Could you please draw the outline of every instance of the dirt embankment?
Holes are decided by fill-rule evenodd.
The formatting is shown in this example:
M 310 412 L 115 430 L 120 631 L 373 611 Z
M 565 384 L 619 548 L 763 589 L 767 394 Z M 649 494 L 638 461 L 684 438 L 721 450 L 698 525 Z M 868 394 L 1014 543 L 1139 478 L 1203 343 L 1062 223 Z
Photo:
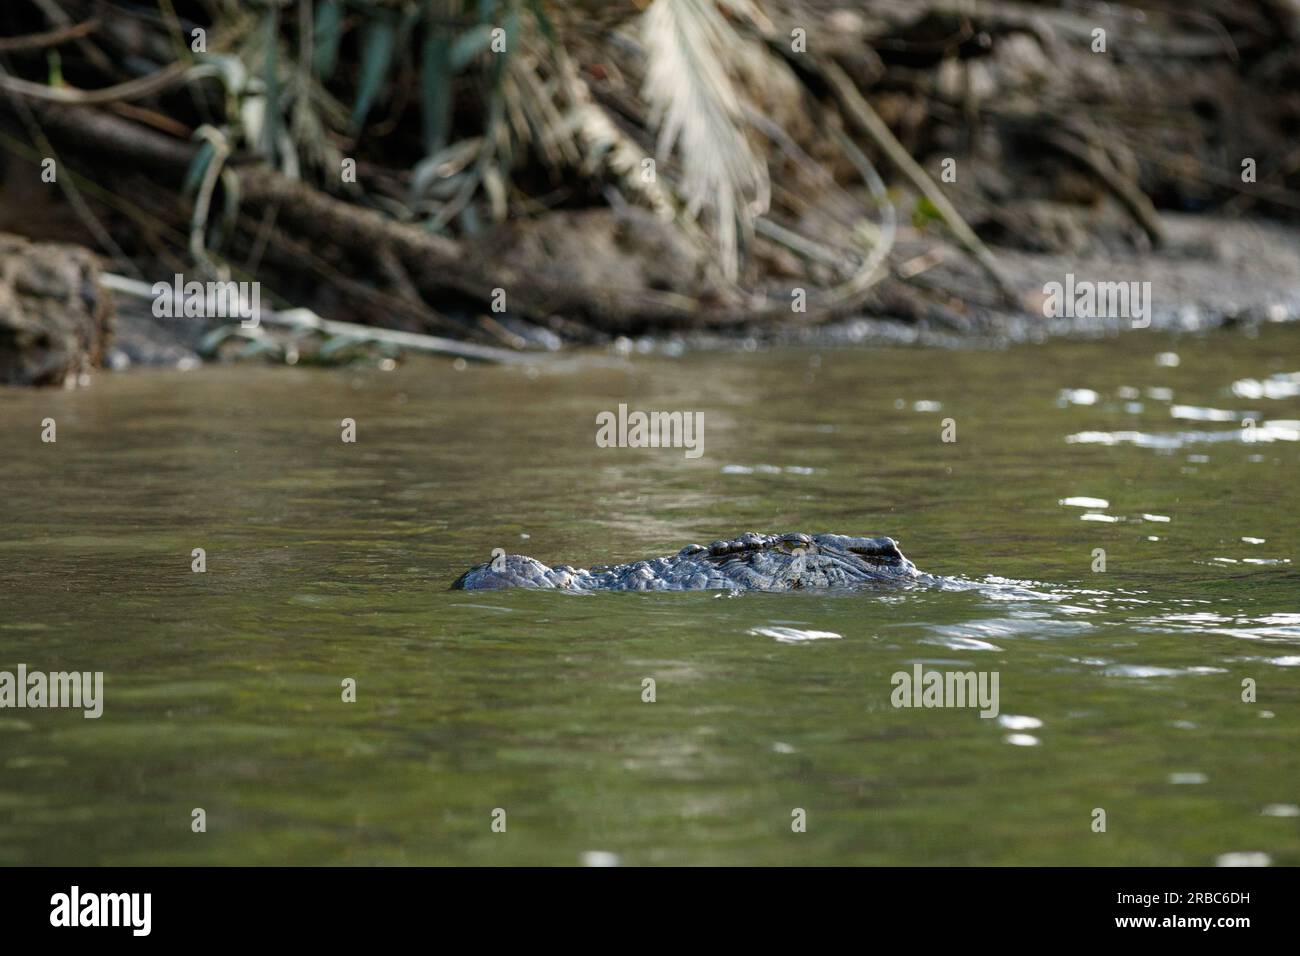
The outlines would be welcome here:
M 320 0 L 314 41 L 304 43 L 303 21 L 269 5 L 258 15 L 181 2 L 165 18 L 104 17 L 95 0 L 63 0 L 58 24 L 26 4 L 0 10 L 0 140 L 4 153 L 0 230 L 94 247 L 108 271 L 137 281 L 238 279 L 259 282 L 268 306 L 323 318 L 293 330 L 212 336 L 214 322 L 153 321 L 146 298 L 124 300 L 119 349 L 106 351 L 102 337 L 68 337 L 87 317 L 48 313 L 57 295 L 14 303 L 0 346 L 10 381 L 54 381 L 87 364 L 193 360 L 194 354 L 332 360 L 375 349 L 339 321 L 520 352 L 641 335 L 814 340 L 1014 338 L 1132 326 L 1131 314 L 1044 315 L 1045 290 L 1051 282 L 1150 283 L 1148 327 L 1193 328 L 1295 317 L 1300 181 L 1300 10 L 1292 0 L 1217 0 L 1148 6 L 990 0 L 765 0 L 751 4 L 519 4 L 500 51 L 487 45 L 493 23 L 420 14 L 407 23 L 388 8 Z M 211 42 L 205 54 L 181 56 L 173 40 L 200 29 Z M 59 52 L 62 85 L 50 82 L 49 55 Z M 56 322 L 43 336 L 33 329 L 40 316 Z M 42 175 L 55 158 L 58 183 Z

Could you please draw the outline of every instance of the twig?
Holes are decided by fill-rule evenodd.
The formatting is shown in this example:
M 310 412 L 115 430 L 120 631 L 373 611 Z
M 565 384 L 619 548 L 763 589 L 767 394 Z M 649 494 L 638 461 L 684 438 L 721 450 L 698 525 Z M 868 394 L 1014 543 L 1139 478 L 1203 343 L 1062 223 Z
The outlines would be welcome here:
M 887 272 L 881 269 L 893 247 L 897 230 L 895 209 L 888 197 L 887 189 L 872 164 L 843 131 L 833 127 L 831 132 L 842 150 L 866 183 L 873 196 L 883 210 L 884 226 L 883 234 L 879 235 L 856 273 L 833 293 L 839 299 L 856 301 Z M 865 235 L 874 225 L 864 219 L 859 222 L 858 232 Z
M 21 36 L 0 38 L 0 53 L 5 53 L 47 48 L 83 37 L 98 30 L 101 24 L 99 18 L 93 18 L 77 24 L 43 32 Z
M 124 102 L 117 102 L 108 106 L 112 111 L 126 118 L 149 126 L 160 131 L 181 139 L 189 139 L 193 133 L 192 128 L 172 118 L 155 111 Z
M 283 230 L 272 230 L 269 234 L 269 245 L 283 251 L 294 264 L 300 266 L 305 264 L 307 269 L 352 299 L 365 303 L 381 312 L 413 322 L 424 328 L 436 326 L 451 332 L 464 332 L 465 328 L 433 309 L 416 294 L 413 298 L 390 294 L 339 272 L 314 252 L 310 245 L 293 238 Z M 382 256 L 396 259 L 386 249 Z
M 393 330 L 326 319 L 307 309 L 298 308 L 263 316 L 263 322 L 289 328 L 317 330 L 327 334 L 357 337 L 413 350 L 500 363 L 518 363 L 535 360 L 535 355 L 417 333 Z
M 755 232 L 783 246 L 806 260 L 833 268 L 842 268 L 844 264 L 844 254 L 840 251 L 806 238 L 772 220 L 767 216 L 755 219 Z
M 104 52 L 89 39 L 83 37 L 76 39 L 77 46 L 88 59 L 94 64 L 97 69 L 110 74 L 114 74 L 114 64 Z M 47 20 L 59 27 L 67 27 L 73 24 L 72 18 L 53 0 L 33 0 L 34 5 L 40 8 Z
M 913 278 L 941 263 L 944 259 L 946 254 L 944 246 L 937 246 L 930 250 L 901 263 L 896 269 L 898 276 L 905 280 Z
M 1261 185 L 1270 186 L 1277 182 L 1284 182 L 1286 177 L 1290 175 L 1300 168 L 1300 148 L 1289 153 L 1275 169 L 1262 179 Z M 1245 209 L 1254 204 L 1257 197 L 1249 193 L 1241 193 L 1222 204 L 1221 209 L 1225 214 L 1238 215 Z
M 958 240 L 997 284 L 1008 304 L 1018 310 L 1024 308 L 1019 293 L 995 257 L 964 220 L 942 191 L 894 136 L 885 123 L 862 96 L 846 73 L 832 60 L 821 58 L 817 62 L 818 68 L 830 85 L 846 115 L 881 149 L 894 165 L 933 205 Z
M 1226 188 L 1260 201 L 1270 202 L 1288 209 L 1300 210 L 1300 192 L 1283 187 L 1271 185 L 1267 182 L 1243 183 L 1239 174 L 1214 167 L 1193 158 L 1192 163 L 1194 171 L 1188 168 L 1185 155 L 1163 149 L 1147 141 L 1134 143 L 1133 148 L 1159 165 L 1174 172 L 1182 179 L 1212 184 Z
M 211 271 L 216 271 L 215 265 L 207 254 L 206 245 L 206 235 L 211 199 L 222 176 L 226 161 L 231 151 L 227 138 L 216 128 L 204 125 L 196 132 L 196 136 L 212 146 L 212 154 L 202 176 L 194 204 L 191 219 L 189 241 L 189 250 L 194 260 Z
M 139 99 L 162 90 L 184 76 L 189 68 L 185 63 L 174 63 L 152 74 L 109 87 L 95 90 L 84 90 L 68 86 L 51 86 L 35 83 L 5 74 L 0 74 L 0 89 L 29 98 L 70 105 L 95 105 Z
M 1085 139 L 1087 133 L 1060 130 L 1050 133 L 1046 138 L 1048 143 L 1080 162 L 1101 179 L 1123 204 L 1149 237 L 1154 245 L 1158 245 L 1164 240 L 1163 226 L 1158 213 L 1149 198 L 1132 181 L 1121 174 L 1101 148 Z

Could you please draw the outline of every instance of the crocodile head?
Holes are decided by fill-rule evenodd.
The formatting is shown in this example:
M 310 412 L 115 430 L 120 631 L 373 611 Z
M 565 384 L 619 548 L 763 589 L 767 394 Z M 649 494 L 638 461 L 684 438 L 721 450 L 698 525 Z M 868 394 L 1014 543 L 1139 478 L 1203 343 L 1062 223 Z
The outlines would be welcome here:
M 857 577 L 868 578 L 886 575 L 912 577 L 918 574 L 916 567 L 901 551 L 896 540 L 889 537 L 860 537 L 832 534 L 813 535 L 810 562 L 826 574 L 839 573 L 850 579 Z
M 533 558 L 523 555 L 511 554 L 497 557 L 493 561 L 470 568 L 453 583 L 452 588 L 468 590 L 518 588 L 552 589 L 557 588 L 573 589 L 577 587 L 571 580 L 575 576 L 566 568 L 552 568 Z
M 800 533 L 762 535 L 750 532 L 732 541 L 720 541 L 701 551 L 701 557 L 715 565 L 719 574 L 736 586 L 764 590 L 820 589 L 850 587 L 870 582 L 917 576 L 916 567 L 901 553 L 895 540 L 887 537 L 858 537 L 834 534 L 809 535 Z
M 672 556 L 588 570 L 562 566 L 552 568 L 532 558 L 520 555 L 501 555 L 492 562 L 471 568 L 452 585 L 457 589 L 490 589 L 514 587 L 577 590 L 699 590 L 706 589 L 783 590 L 847 588 L 869 583 L 918 578 L 916 567 L 900 551 L 896 541 L 887 537 L 857 537 L 833 534 L 810 535 L 798 533 L 767 535 L 750 532 L 730 541 L 717 541 L 707 547 L 691 544 Z

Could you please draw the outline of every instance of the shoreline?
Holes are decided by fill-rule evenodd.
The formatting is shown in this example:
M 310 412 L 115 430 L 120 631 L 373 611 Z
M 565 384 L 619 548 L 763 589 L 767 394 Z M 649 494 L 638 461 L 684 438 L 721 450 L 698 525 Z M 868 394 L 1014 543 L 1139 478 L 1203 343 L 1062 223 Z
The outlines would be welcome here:
M 925 268 L 907 281 L 919 294 L 902 309 L 883 309 L 817 323 L 764 319 L 730 329 L 647 329 L 634 333 L 564 338 L 565 319 L 555 318 L 552 329 L 509 314 L 466 317 L 509 329 L 518 348 L 487 347 L 470 342 L 325 319 L 303 309 L 271 314 L 273 320 L 251 329 L 238 317 L 155 318 L 148 300 L 121 292 L 121 281 L 96 272 L 95 257 L 80 247 L 45 244 L 11 245 L 6 278 L 22 297 L 9 335 L 0 341 L 0 380 L 10 384 L 79 384 L 94 369 L 121 372 L 136 367 L 193 368 L 200 364 L 256 361 L 277 365 L 388 365 L 418 351 L 441 353 L 451 361 L 532 362 L 545 355 L 574 354 L 590 349 L 626 356 L 637 354 L 679 355 L 689 351 L 720 352 L 780 347 L 899 347 L 985 349 L 1066 339 L 1108 339 L 1129 331 L 1196 334 L 1222 328 L 1250 329 L 1300 320 L 1300 236 L 1279 222 L 1187 214 L 1163 214 L 1161 220 L 1167 238 L 1160 248 L 1143 252 L 1103 249 L 1081 256 L 998 249 L 1026 309 L 1016 312 L 1000 304 L 986 277 L 952 245 L 920 232 L 899 240 L 903 266 L 921 260 Z M 1079 285 L 1144 288 L 1141 314 L 1045 316 L 1048 289 L 1073 287 Z M 27 273 L 58 275 L 65 288 L 36 287 Z M 945 288 L 969 290 L 960 303 L 936 291 Z M 99 293 L 88 300 L 80 290 L 95 284 Z

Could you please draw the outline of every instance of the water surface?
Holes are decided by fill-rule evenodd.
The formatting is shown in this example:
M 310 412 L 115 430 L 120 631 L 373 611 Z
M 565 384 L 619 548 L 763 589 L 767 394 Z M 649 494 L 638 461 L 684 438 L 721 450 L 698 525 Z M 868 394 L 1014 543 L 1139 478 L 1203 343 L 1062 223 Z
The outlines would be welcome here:
M 103 718 L 65 711 L 0 710 L 0 863 L 1055 864 L 1213 864 L 1226 854 L 1264 853 L 1276 864 L 1300 864 L 1300 577 L 1297 573 L 1300 327 L 1179 339 L 1145 336 L 975 352 L 880 349 L 564 357 L 517 369 L 413 361 L 393 372 L 234 367 L 99 376 L 87 391 L 0 392 L 0 669 L 99 670 L 106 674 Z M 980 586 L 824 595 L 462 593 L 446 587 L 497 546 L 552 562 L 590 565 L 652 556 L 748 530 L 892 534 L 919 567 Z M 891 675 L 914 666 L 999 672 L 1001 721 L 966 710 L 902 710 L 890 706 Z M 595 415 L 618 407 L 703 412 L 705 450 L 596 448 Z M 57 443 L 39 441 L 43 418 L 57 420 Z M 340 441 L 341 419 L 357 421 L 357 443 Z M 207 811 L 207 833 L 190 832 L 193 808 Z M 191 572 L 191 549 L 202 547 L 208 571 Z M 343 679 L 356 680 L 357 702 L 341 701 Z M 806 811 L 807 832 L 791 832 L 794 809 Z M 506 833 L 491 830 L 494 808 L 506 810 Z M 1257 683 L 1257 701 L 1242 702 L 1243 679 Z M 1094 809 L 1106 810 L 1106 833 L 1093 832 Z M 656 702 L 642 702 L 644 679 L 656 681 Z

